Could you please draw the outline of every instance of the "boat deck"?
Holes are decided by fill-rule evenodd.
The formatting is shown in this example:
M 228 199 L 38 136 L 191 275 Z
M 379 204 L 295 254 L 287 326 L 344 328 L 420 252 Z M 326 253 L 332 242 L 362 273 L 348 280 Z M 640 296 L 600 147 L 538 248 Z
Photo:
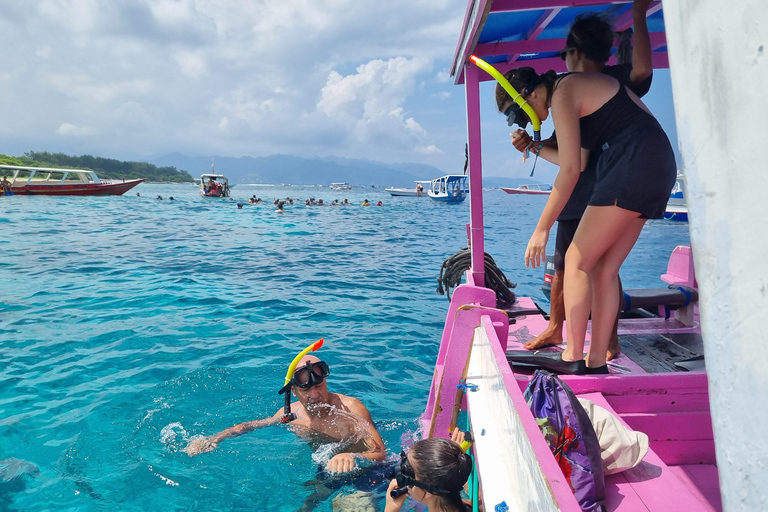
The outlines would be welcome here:
M 688 327 L 673 318 L 626 318 L 619 321 L 619 342 L 622 353 L 609 364 L 609 369 L 612 374 L 649 374 L 673 372 L 687 372 L 692 369 L 703 371 L 703 340 L 697 326 Z M 507 343 L 507 351 L 516 350 L 524 350 L 523 343 L 533 339 L 547 327 L 548 319 L 528 297 L 520 297 L 519 304 L 514 308 Z M 555 352 L 562 351 L 566 344 L 544 348 L 542 352 Z M 529 371 L 514 370 L 521 375 L 530 375 Z M 589 347 L 590 333 L 588 330 L 585 351 Z M 521 315 L 514 312 L 531 312 Z
M 650 451 L 640 465 L 618 474 L 606 476 L 606 510 L 613 512 L 660 510 L 699 510 L 722 511 L 722 505 L 714 447 L 706 374 L 703 365 L 703 341 L 697 324 L 689 327 L 672 318 L 626 318 L 619 322 L 619 340 L 622 353 L 609 364 L 611 375 L 622 380 L 592 376 L 561 376 L 577 394 L 613 412 L 627 427 L 647 433 L 650 441 Z M 506 350 L 523 350 L 523 343 L 532 339 L 547 327 L 548 319 L 529 297 L 520 297 L 519 302 L 511 311 Z M 525 390 L 533 370 L 512 367 L 512 371 L 521 393 Z M 562 351 L 562 345 L 541 349 L 546 352 Z

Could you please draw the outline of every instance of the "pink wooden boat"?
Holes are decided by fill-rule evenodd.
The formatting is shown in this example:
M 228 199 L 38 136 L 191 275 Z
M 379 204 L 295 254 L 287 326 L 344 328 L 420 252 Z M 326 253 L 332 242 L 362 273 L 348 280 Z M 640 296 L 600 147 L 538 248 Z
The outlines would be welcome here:
M 444 328 L 422 425 L 425 435 L 447 437 L 462 411 L 466 412 L 475 442 L 473 448 L 485 510 L 492 510 L 503 501 L 511 511 L 580 511 L 579 505 L 528 408 L 522 394 L 531 374 L 511 369 L 507 352 L 522 349 L 522 344 L 544 330 L 548 322 L 530 298 L 520 297 L 512 309 L 498 310 L 494 291 L 485 288 L 480 106 L 480 83 L 491 78 L 468 60 L 473 53 L 496 65 L 501 73 L 520 65 L 529 65 L 542 72 L 548 69 L 565 70 L 557 52 L 565 47 L 564 35 L 573 19 L 586 5 L 609 16 L 618 32 L 632 25 L 631 3 L 605 3 L 595 0 L 563 3 L 545 0 L 506 1 L 481 0 L 469 2 L 451 73 L 456 83 L 465 84 L 469 141 L 470 196 L 471 208 L 467 234 L 472 253 L 472 267 L 466 272 L 466 282 L 454 291 Z M 651 449 L 640 464 L 629 470 L 606 478 L 607 497 L 604 505 L 608 511 L 721 511 L 725 500 L 719 483 L 730 479 L 718 469 L 707 373 L 703 367 L 703 344 L 693 254 L 689 247 L 678 247 L 670 257 L 667 273 L 661 279 L 668 285 L 683 287 L 687 300 L 672 299 L 664 289 L 636 295 L 643 307 L 676 308 L 674 315 L 645 316 L 621 319 L 619 329 L 623 353 L 612 362 L 610 376 L 563 376 L 574 391 L 613 412 L 625 425 L 649 435 Z M 669 67 L 660 1 L 652 3 L 648 13 L 655 67 Z M 757 484 L 746 484 L 758 493 L 757 504 L 766 491 Z M 476 390 L 463 391 L 460 380 L 476 385 Z

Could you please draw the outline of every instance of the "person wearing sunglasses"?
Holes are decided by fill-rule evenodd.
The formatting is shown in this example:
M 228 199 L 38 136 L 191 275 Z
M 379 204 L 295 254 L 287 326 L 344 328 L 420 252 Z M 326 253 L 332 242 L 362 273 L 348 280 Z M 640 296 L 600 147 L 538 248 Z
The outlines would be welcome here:
M 527 97 L 528 103 L 543 121 L 551 112 L 557 134 L 559 171 L 547 203 L 526 249 L 524 259 L 526 266 L 535 268 L 543 263 L 550 230 L 569 201 L 585 166 L 583 151 L 602 151 L 595 165 L 595 182 L 585 210 L 566 252 L 563 292 L 568 333 L 566 349 L 557 358 L 557 362 L 568 369 L 567 373 L 609 373 L 606 364 L 610 339 L 619 306 L 619 270 L 638 238 L 647 219 L 662 218 L 676 177 L 676 160 L 670 141 L 658 122 L 638 97 L 615 78 L 599 73 L 572 73 L 553 79 L 552 71 L 539 76 L 531 67 L 520 67 L 506 74 L 515 90 L 533 89 Z M 587 326 L 591 314 L 591 342 L 586 361 L 583 352 Z M 507 103 L 502 94 L 501 99 L 500 105 Z
M 331 472 L 346 473 L 356 468 L 357 460 L 361 458 L 380 462 L 386 455 L 383 440 L 374 425 L 369 411 L 361 401 L 352 397 L 328 391 L 326 378 L 330 373 L 329 366 L 314 355 L 306 355 L 299 362 L 286 390 L 291 392 L 299 401 L 290 405 L 295 418 L 289 424 L 292 430 L 298 435 L 314 443 L 348 441 L 344 445 L 344 451 L 333 456 L 326 465 L 325 469 Z M 281 409 L 270 418 L 244 422 L 207 437 L 192 439 L 184 451 L 191 456 L 214 450 L 221 441 L 261 428 L 283 423 L 284 409 Z
M 429 512 L 465 512 L 467 508 L 461 497 L 461 492 L 469 477 L 472 467 L 472 461 L 457 442 L 441 438 L 428 438 L 416 442 L 407 454 L 401 451 L 399 466 L 396 471 L 395 478 L 391 481 L 387 490 L 385 512 L 399 512 L 408 496 L 426 505 Z M 408 493 L 399 495 L 395 490 L 406 488 Z
M 598 72 L 614 77 L 639 97 L 643 97 L 650 89 L 653 71 L 650 39 L 645 16 L 652 0 L 634 0 L 632 8 L 634 27 L 634 45 L 631 62 L 612 65 L 606 65 L 610 57 L 615 35 L 610 24 L 603 18 L 593 13 L 586 13 L 576 18 L 566 39 L 566 47 L 558 53 L 565 62 L 569 72 Z M 535 350 L 548 346 L 555 346 L 563 343 L 563 328 L 565 316 L 563 289 L 565 264 L 564 258 L 594 189 L 598 159 L 602 152 L 598 149 L 592 152 L 582 151 L 582 159 L 586 161 L 586 167 L 580 175 L 573 192 L 558 218 L 554 258 L 555 272 L 551 286 L 551 308 L 549 324 L 540 335 L 524 344 L 525 349 Z M 559 165 L 556 133 L 546 140 L 540 148 L 533 144 L 532 138 L 524 129 L 529 120 L 521 109 L 497 88 L 497 100 L 499 111 L 505 115 L 509 126 L 516 124 L 522 128 L 512 133 L 512 145 L 521 152 L 531 151 L 555 165 Z M 617 331 L 617 315 L 608 348 L 608 360 L 620 354 Z

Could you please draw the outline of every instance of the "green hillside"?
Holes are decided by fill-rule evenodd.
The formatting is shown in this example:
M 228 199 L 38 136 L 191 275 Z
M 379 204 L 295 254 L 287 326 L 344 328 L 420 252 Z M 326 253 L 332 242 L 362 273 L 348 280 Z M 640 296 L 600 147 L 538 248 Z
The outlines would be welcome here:
M 0 164 L 33 167 L 75 168 L 95 171 L 101 179 L 132 179 L 145 178 L 150 182 L 170 182 L 177 183 L 194 181 L 191 175 L 187 172 L 170 166 L 160 167 L 144 162 L 128 162 L 86 155 L 78 156 L 71 156 L 60 153 L 39 152 L 31 151 L 26 153 L 21 157 L 15 157 L 0 154 Z

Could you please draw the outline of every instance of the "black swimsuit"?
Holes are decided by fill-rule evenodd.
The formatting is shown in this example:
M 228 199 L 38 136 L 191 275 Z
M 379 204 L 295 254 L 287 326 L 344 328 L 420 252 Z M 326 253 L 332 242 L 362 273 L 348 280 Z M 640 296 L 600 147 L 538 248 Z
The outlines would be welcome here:
M 595 112 L 580 118 L 581 136 L 581 146 L 591 151 L 603 150 L 597 163 L 596 183 L 589 202 L 593 206 L 615 205 L 628 210 L 638 212 L 642 218 L 663 218 L 671 190 L 676 180 L 676 164 L 673 150 L 668 138 L 656 119 L 632 100 L 625 86 L 620 85 L 616 94 Z

